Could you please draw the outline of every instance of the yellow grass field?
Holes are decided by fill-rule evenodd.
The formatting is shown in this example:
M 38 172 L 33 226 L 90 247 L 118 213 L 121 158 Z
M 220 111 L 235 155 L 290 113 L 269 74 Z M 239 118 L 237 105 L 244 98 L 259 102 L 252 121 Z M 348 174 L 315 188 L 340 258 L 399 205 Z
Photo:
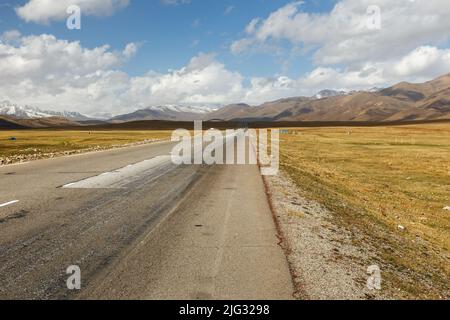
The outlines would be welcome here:
M 71 151 L 97 149 L 107 149 L 116 146 L 156 139 L 163 139 L 170 138 L 171 131 L 73 131 L 51 130 L 16 130 L 12 131 L 0 131 L 0 158 L 34 155 L 45 157 L 45 154 Z M 10 140 L 13 136 L 17 140 Z
M 289 129 L 289 133 L 281 135 L 281 166 L 295 182 L 304 196 L 318 201 L 334 212 L 335 221 L 355 232 L 355 243 L 365 241 L 375 248 L 378 262 L 382 267 L 384 287 L 394 290 L 401 296 L 412 298 L 448 298 L 450 279 L 450 211 L 444 210 L 444 206 L 450 206 L 450 126 L 441 124 L 392 127 L 322 128 Z

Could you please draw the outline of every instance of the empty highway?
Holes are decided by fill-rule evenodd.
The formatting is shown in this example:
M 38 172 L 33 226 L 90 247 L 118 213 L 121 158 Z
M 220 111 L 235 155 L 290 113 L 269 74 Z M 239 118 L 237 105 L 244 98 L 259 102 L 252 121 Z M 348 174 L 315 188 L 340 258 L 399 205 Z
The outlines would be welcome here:
M 175 165 L 169 160 L 173 142 L 158 143 L 0 167 L 0 299 L 291 299 L 293 291 L 291 278 L 285 256 L 277 243 L 276 230 L 267 201 L 258 167 L 254 165 Z M 82 290 L 68 290 L 66 269 L 72 265 L 80 266 Z

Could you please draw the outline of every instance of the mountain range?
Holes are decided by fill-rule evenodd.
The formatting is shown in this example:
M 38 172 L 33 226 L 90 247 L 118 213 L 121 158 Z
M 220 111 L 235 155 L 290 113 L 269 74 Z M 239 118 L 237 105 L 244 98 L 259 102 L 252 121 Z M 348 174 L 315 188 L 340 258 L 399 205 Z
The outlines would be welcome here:
M 90 118 L 78 112 L 66 111 L 61 112 L 55 111 L 42 110 L 36 107 L 27 105 L 23 106 L 17 105 L 5 100 L 5 101 L 0 102 L 0 115 L 11 116 L 20 119 L 30 119 L 45 118 L 58 117 L 63 118 L 74 121 L 80 121 L 89 120 Z
M 264 103 L 258 106 L 252 106 L 242 103 L 228 105 L 219 108 L 167 105 L 142 108 L 134 112 L 113 117 L 104 121 L 111 123 L 121 123 L 133 121 L 158 120 L 165 121 L 191 121 L 196 120 L 249 121 L 366 121 L 373 122 L 431 120 L 450 119 L 450 73 L 424 83 L 411 83 L 403 82 L 388 88 L 382 89 L 375 88 L 364 91 L 324 90 L 311 97 L 293 97 Z M 77 112 L 69 112 L 43 111 L 38 108 L 29 106 L 19 106 L 5 101 L 0 103 L 0 115 L 11 118 L 17 122 L 28 120 L 28 124 L 40 118 L 39 127 L 54 122 L 64 125 L 70 122 L 79 125 L 85 123 L 93 124 L 97 120 Z

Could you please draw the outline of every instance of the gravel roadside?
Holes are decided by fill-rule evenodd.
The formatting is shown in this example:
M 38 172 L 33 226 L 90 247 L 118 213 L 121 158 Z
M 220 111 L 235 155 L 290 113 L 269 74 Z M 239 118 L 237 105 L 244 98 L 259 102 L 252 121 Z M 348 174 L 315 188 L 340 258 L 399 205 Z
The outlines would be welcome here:
M 333 213 L 316 202 L 304 198 L 291 179 L 285 173 L 281 172 L 278 176 L 265 177 L 266 184 L 282 239 L 282 243 L 289 263 L 296 291 L 295 298 L 300 299 L 323 300 L 346 300 L 387 299 L 391 298 L 389 294 L 383 290 L 369 289 L 367 283 L 370 276 L 367 269 L 374 264 L 375 256 L 373 248 L 368 244 L 355 246 L 353 239 L 358 236 L 348 230 L 333 223 Z

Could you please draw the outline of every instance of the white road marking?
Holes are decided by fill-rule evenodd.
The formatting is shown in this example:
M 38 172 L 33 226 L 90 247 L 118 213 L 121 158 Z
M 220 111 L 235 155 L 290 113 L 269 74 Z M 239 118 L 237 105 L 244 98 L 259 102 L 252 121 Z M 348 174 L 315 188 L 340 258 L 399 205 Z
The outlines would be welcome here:
M 64 184 L 63 188 L 70 187 L 70 186 L 76 184 L 74 183 L 70 183 L 65 185 Z
M 147 174 L 160 171 L 164 167 L 170 166 L 172 164 L 170 156 L 160 156 L 146 160 L 114 170 L 110 172 L 105 172 L 95 176 L 65 185 L 62 188 L 80 189 L 115 188 L 120 188 L 134 181 L 138 180 Z
M 0 207 L 3 207 L 14 204 L 20 201 L 18 200 L 14 200 L 9 202 L 1 204 L 0 203 Z

